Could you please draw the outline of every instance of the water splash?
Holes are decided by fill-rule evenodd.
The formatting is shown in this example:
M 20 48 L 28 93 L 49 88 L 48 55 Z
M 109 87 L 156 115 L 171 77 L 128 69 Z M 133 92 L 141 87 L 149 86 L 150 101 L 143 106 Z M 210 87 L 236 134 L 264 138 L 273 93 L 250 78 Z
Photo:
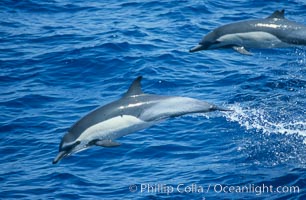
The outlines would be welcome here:
M 229 107 L 235 111 L 233 112 L 229 112 L 223 113 L 228 121 L 235 122 L 239 123 L 242 128 L 243 126 L 247 130 L 254 130 L 257 132 L 261 132 L 268 135 L 272 133 L 279 134 L 285 134 L 296 135 L 304 138 L 303 143 L 306 144 L 306 119 L 296 118 L 298 119 L 290 119 L 285 117 L 275 118 L 274 113 L 272 113 L 268 110 L 260 108 L 243 107 L 238 104 L 236 104 Z
M 237 143 L 238 151 L 246 156 L 247 160 L 255 165 L 262 166 L 275 166 L 283 164 L 290 164 L 295 167 L 305 168 L 306 164 L 306 159 L 305 155 L 306 149 L 306 120 L 297 116 L 295 120 L 288 117 L 286 118 L 283 111 L 276 111 L 279 113 L 272 112 L 271 110 L 262 108 L 251 108 L 247 106 L 243 106 L 239 104 L 228 106 L 235 111 L 233 112 L 226 112 L 224 115 L 228 121 L 238 123 L 241 127 L 245 128 L 250 135 L 248 136 L 242 136 L 243 138 Z

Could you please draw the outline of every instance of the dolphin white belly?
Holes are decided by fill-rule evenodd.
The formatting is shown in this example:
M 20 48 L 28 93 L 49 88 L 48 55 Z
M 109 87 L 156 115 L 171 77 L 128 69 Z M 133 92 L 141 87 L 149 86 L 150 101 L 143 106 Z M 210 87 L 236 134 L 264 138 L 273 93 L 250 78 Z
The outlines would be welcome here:
M 256 31 L 255 32 L 237 33 L 231 34 L 227 34 L 218 38 L 218 42 L 221 42 L 218 44 L 214 45 L 214 49 L 215 48 L 219 46 L 221 47 L 227 45 L 232 45 L 234 44 L 238 46 L 242 46 L 248 48 L 281 48 L 293 46 L 291 45 L 282 41 L 278 38 L 272 34 L 266 32 Z
M 134 116 L 128 115 L 124 115 L 120 116 L 117 116 L 113 118 L 101 122 L 87 128 L 77 139 L 77 140 L 82 142 L 81 143 L 78 147 L 82 148 L 87 145 L 90 141 L 97 140 L 114 140 L 130 133 L 144 129 L 156 123 L 157 122 L 147 122 L 140 119 Z

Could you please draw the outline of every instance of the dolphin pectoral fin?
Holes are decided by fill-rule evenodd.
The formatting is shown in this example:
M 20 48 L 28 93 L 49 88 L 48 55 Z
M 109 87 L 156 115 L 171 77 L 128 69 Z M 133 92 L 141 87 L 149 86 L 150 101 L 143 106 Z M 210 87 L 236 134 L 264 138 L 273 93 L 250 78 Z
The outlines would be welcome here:
M 99 140 L 95 142 L 95 145 L 105 147 L 116 147 L 121 145 L 120 143 L 110 140 Z
M 253 54 L 248 51 L 242 46 L 233 46 L 232 48 L 236 51 L 241 54 L 247 55 L 251 55 Z

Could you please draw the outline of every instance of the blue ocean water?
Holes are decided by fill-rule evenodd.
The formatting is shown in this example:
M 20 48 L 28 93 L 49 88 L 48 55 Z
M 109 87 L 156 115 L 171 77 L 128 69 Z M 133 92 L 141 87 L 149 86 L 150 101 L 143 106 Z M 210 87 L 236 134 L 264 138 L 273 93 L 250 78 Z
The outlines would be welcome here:
M 204 35 L 217 26 L 239 20 L 268 17 L 274 10 L 285 9 L 287 18 L 306 25 L 306 2 L 301 0 L 285 1 L 248 1 L 238 0 L 229 2 L 220 0 L 164 1 L 145 0 L 141 1 L 53 0 L 49 1 L 27 0 L 20 1 L 2 0 L 0 4 L 0 153 L 0 199 L 194 199 L 306 199 L 306 47 L 282 49 L 252 49 L 253 56 L 244 56 L 230 50 L 217 50 L 188 53 L 189 49 L 198 43 Z M 61 138 L 72 124 L 91 110 L 119 98 L 127 89 L 132 80 L 142 74 L 144 92 L 166 95 L 186 96 L 203 100 L 235 110 L 236 112 L 200 114 L 175 118 L 119 139 L 122 144 L 119 148 L 92 148 L 64 159 L 58 165 L 52 165 L 52 160 L 56 156 Z M 250 190 L 238 191 L 245 186 Z M 271 185 L 274 190 L 267 190 Z

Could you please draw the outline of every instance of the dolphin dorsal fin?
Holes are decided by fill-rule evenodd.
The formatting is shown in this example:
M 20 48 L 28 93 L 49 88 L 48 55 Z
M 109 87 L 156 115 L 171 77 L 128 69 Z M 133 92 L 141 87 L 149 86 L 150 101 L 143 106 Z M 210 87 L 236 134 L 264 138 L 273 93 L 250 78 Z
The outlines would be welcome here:
M 282 10 L 278 11 L 280 10 L 276 10 L 273 14 L 266 18 L 275 18 L 284 19 L 285 18 L 284 15 L 285 11 L 283 8 Z
M 131 96 L 143 94 L 141 87 L 141 84 L 142 76 L 138 76 L 133 82 L 130 86 L 128 90 L 124 95 L 125 96 Z

